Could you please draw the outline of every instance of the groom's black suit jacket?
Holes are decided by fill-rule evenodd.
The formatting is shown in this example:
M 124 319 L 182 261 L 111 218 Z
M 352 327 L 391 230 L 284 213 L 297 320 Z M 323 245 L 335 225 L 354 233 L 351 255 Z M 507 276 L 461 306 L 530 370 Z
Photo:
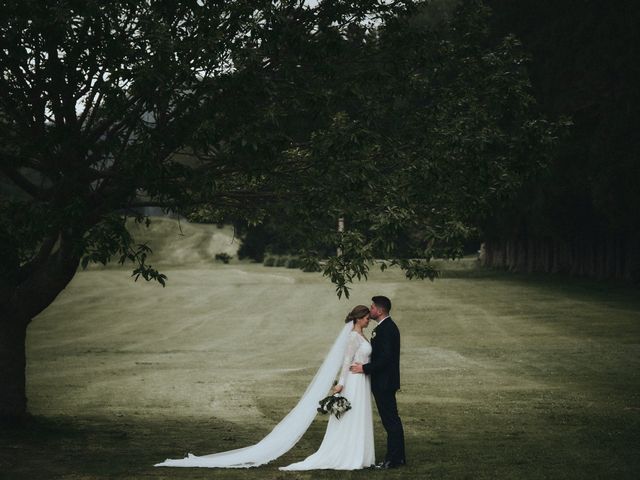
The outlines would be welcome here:
M 389 316 L 379 326 L 374 329 L 371 340 L 372 350 L 370 363 L 363 365 L 364 373 L 370 375 L 372 390 L 388 390 L 397 391 L 400 387 L 400 333 L 397 326 Z

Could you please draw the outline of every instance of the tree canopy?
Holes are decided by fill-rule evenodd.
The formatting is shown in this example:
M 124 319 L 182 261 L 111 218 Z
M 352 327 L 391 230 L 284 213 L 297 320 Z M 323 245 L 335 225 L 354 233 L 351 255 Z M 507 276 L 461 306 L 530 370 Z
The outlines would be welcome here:
M 146 264 L 146 248 L 134 245 L 122 219 L 140 205 L 158 205 L 200 219 L 243 217 L 257 222 L 276 211 L 309 254 L 320 243 L 342 244 L 343 257 L 327 271 L 343 293 L 352 274 L 365 271 L 374 251 L 392 259 L 400 236 L 411 229 L 415 240 L 405 255 L 429 260 L 436 254 L 452 255 L 478 215 L 494 201 L 513 192 L 525 178 L 545 163 L 544 147 L 553 139 L 553 129 L 536 113 L 519 43 L 512 35 L 491 43 L 487 31 L 487 10 L 474 1 L 435 19 L 428 5 L 360 3 L 324 2 L 313 8 L 298 2 L 261 3 L 231 2 L 124 2 L 95 2 L 5 2 L 2 113 L 2 174 L 23 194 L 6 197 L 2 207 L 3 283 L 14 285 L 52 256 L 67 252 L 71 257 L 106 263 L 113 257 L 137 262 L 136 272 L 163 282 L 165 278 Z M 339 237 L 334 234 L 335 220 L 345 215 L 350 229 Z M 403 262 L 410 269 L 418 264 Z

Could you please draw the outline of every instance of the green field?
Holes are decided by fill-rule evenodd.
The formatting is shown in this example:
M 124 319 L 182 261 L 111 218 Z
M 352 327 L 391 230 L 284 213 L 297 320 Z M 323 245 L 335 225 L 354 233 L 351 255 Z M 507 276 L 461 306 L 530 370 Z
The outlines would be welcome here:
M 15 479 L 162 479 L 317 479 L 354 478 L 531 479 L 640 478 L 640 296 L 637 288 L 592 282 L 480 272 L 470 262 L 443 264 L 444 277 L 434 282 L 405 280 L 400 271 L 375 272 L 368 281 L 355 285 L 351 299 L 338 300 L 330 283 L 317 274 L 245 263 L 222 265 L 210 260 L 212 253 L 235 250 L 227 229 L 184 225 L 184 236 L 173 236 L 171 228 L 155 247 L 168 258 L 162 268 L 169 278 L 168 288 L 132 281 L 126 270 L 114 267 L 81 271 L 56 301 L 31 324 L 28 334 L 28 398 L 33 419 L 25 428 L 5 428 L 0 437 L 0 478 Z M 277 467 L 305 457 L 320 445 L 326 420 L 319 417 L 297 446 L 272 464 L 251 470 L 153 468 L 153 463 L 189 453 L 204 454 L 245 446 L 259 441 L 297 401 L 341 326 L 343 317 L 354 304 L 367 303 L 373 294 L 385 294 L 394 301 L 393 316 L 402 332 L 402 391 L 398 394 L 400 412 L 404 422 L 409 466 L 391 472 L 279 472 Z M 384 432 L 376 417 L 376 452 L 384 456 Z M 157 224 L 169 228 L 170 221 Z

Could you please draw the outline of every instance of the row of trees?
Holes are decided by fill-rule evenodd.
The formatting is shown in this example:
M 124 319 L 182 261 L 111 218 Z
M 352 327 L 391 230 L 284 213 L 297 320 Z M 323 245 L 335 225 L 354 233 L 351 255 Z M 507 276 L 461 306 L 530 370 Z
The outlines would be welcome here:
M 0 197 L 0 417 L 20 417 L 26 413 L 24 344 L 27 326 L 73 278 L 79 266 L 94 262 L 133 262 L 134 275 L 165 284 L 167 278 L 148 263 L 148 247 L 136 243 L 126 226 L 127 215 L 143 223 L 139 207 L 158 206 L 199 221 L 272 222 L 284 227 L 308 265 L 317 266 L 323 251 L 340 249 L 343 255 L 326 259 L 323 273 L 335 283 L 338 295 L 347 294 L 349 281 L 365 276 L 377 253 L 404 268 L 409 277 L 432 278 L 437 274 L 428 261 L 434 256 L 456 257 L 464 240 L 488 214 L 511 200 L 547 163 L 559 129 L 542 117 L 531 93 L 524 54 L 515 36 L 490 36 L 488 9 L 480 2 L 392 2 L 327 0 L 311 6 L 302 1 L 254 2 L 23 1 L 2 1 L 0 65 Z M 336 233 L 334 222 L 342 215 L 348 220 L 345 233 Z
M 636 129 L 640 108 L 639 73 L 636 59 L 640 53 L 635 26 L 640 19 L 640 4 L 633 2 L 623 4 L 608 2 L 553 2 L 491 0 L 487 2 L 493 7 L 492 30 L 497 36 L 514 31 L 522 41 L 531 59 L 529 68 L 534 94 L 541 109 L 550 117 L 569 116 L 573 124 L 544 175 L 537 181 L 526 185 L 518 199 L 507 209 L 503 209 L 484 224 L 483 235 L 486 240 L 486 265 L 521 271 L 561 272 L 594 277 L 640 280 L 640 188 L 640 144 Z

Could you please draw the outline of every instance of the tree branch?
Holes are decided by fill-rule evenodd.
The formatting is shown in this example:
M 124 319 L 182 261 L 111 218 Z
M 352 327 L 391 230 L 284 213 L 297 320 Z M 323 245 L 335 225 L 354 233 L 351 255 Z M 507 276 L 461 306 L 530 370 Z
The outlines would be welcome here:
M 85 107 L 79 118 L 79 123 L 82 127 L 87 119 L 92 117 L 95 110 L 99 108 L 103 93 L 100 89 L 104 82 L 104 76 L 107 69 L 106 64 L 95 77 L 94 74 L 90 74 L 87 84 L 88 88 L 81 96 L 85 94 L 88 90 L 88 95 L 85 100 Z M 89 124 L 86 126 L 90 126 L 90 122 Z M 93 84 L 91 85 L 92 80 Z
M 142 104 L 139 104 L 136 108 L 132 108 L 143 99 L 142 95 L 136 95 L 131 98 L 124 107 L 122 116 L 113 116 L 102 122 L 88 134 L 88 141 L 92 143 L 100 139 L 101 136 L 109 132 L 111 132 L 125 124 L 133 117 L 142 113 Z M 121 118 L 124 117 L 120 122 L 114 122 L 114 118 Z
M 28 262 L 21 267 L 19 272 L 20 278 L 26 278 L 40 266 L 45 263 L 48 257 L 53 250 L 60 237 L 59 232 L 54 232 L 56 233 L 45 237 L 36 255 Z
M 0 165 L 0 169 L 4 175 L 23 191 L 31 196 L 32 198 L 41 200 L 46 199 L 45 192 L 37 186 L 32 183 L 15 169 L 10 167 L 3 161 Z

